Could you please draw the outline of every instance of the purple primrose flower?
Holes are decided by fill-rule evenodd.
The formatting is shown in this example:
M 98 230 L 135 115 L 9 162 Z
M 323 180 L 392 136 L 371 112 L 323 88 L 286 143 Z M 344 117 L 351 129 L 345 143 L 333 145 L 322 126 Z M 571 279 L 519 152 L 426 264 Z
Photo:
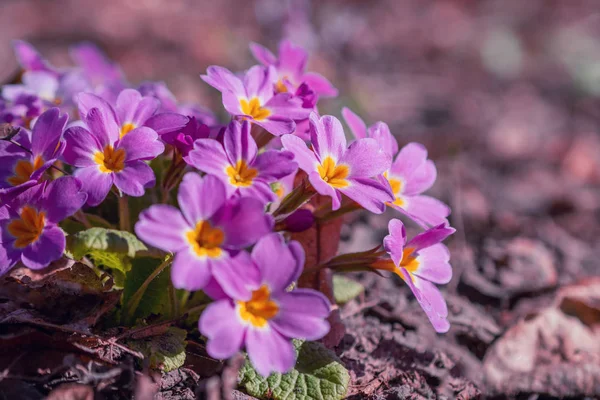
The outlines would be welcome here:
M 140 214 L 140 219 L 135 228 L 136 234 L 143 240 L 153 246 L 176 254 L 171 272 L 172 280 L 175 287 L 190 290 L 204 289 L 213 276 L 223 290 L 232 290 L 242 283 L 236 275 L 232 254 L 255 243 L 259 238 L 271 231 L 273 223 L 272 218 L 264 212 L 263 203 L 253 198 L 227 199 L 225 186 L 220 180 L 213 176 L 200 177 L 197 173 L 191 172 L 185 175 L 179 189 L 178 200 L 181 211 L 169 205 L 154 205 Z
M 4 274 L 20 261 L 27 267 L 33 269 L 40 269 L 45 267 L 62 256 L 66 243 L 65 234 L 58 225 L 60 221 L 70 216 L 83 206 L 86 200 L 86 194 L 81 191 L 81 184 L 78 179 L 71 177 L 62 177 L 50 182 L 46 181 L 26 190 L 1 207 L 0 212 L 0 275 Z
M 242 80 L 225 68 L 214 66 L 207 68 L 207 74 L 200 77 L 207 83 L 222 92 L 223 104 L 226 110 L 234 116 L 250 120 L 275 136 L 292 133 L 296 127 L 294 120 L 301 120 L 307 118 L 311 110 L 302 107 L 303 103 L 302 99 L 287 93 L 274 94 L 272 84 L 275 72 L 273 67 L 266 68 L 261 66 L 254 66 L 247 71 Z
M 63 157 L 66 162 L 76 167 L 75 175 L 81 179 L 84 190 L 88 195 L 88 205 L 95 206 L 102 202 L 114 184 L 119 190 L 131 196 L 142 196 L 146 188 L 154 185 L 155 179 L 152 169 L 143 161 L 153 159 L 164 151 L 164 146 L 155 131 L 147 127 L 137 125 L 153 111 L 156 104 L 152 100 L 147 103 L 141 101 L 130 104 L 124 102 L 118 104 L 119 114 L 104 100 L 94 94 L 82 93 L 79 97 L 79 112 L 87 128 L 76 126 L 69 127 L 65 134 L 67 144 Z M 133 99 L 140 99 L 133 94 Z M 124 98 L 131 98 L 122 94 Z M 125 122 L 120 125 L 118 121 Z
M 348 147 L 343 129 L 339 120 L 332 116 L 317 117 L 313 112 L 310 118 L 310 130 L 312 149 L 308 148 L 303 140 L 296 136 L 286 135 L 281 138 L 284 148 L 294 153 L 294 159 L 307 174 L 310 182 L 318 193 L 331 197 L 333 210 L 339 209 L 341 202 L 341 195 L 344 194 L 369 211 L 376 213 L 382 213 L 385 209 L 385 203 L 394 200 L 390 188 L 374 179 L 388 169 L 391 162 L 389 155 L 381 149 L 377 141 L 371 138 L 365 138 L 355 141 Z
M 447 222 L 446 218 L 450 213 L 450 209 L 447 205 L 436 199 L 422 194 L 434 184 L 437 176 L 437 171 L 433 161 L 427 159 L 427 150 L 419 143 L 408 143 L 398 153 L 398 144 L 385 123 L 379 122 L 367 129 L 365 124 L 360 117 L 345 107 L 342 111 L 344 118 L 357 139 L 369 137 L 378 141 L 382 149 L 395 158 L 390 168 L 383 173 L 383 181 L 387 180 L 394 194 L 394 201 L 388 203 L 388 205 L 406 215 L 424 227 L 432 226 Z
M 65 147 L 65 142 L 63 138 L 63 130 L 69 117 L 65 114 L 61 115 L 57 108 L 52 108 L 40 116 L 36 121 L 31 133 L 23 128 L 13 139 L 24 148 L 5 141 L 0 141 L 0 195 L 7 195 L 20 191 L 37 183 L 42 177 L 44 173 L 61 155 Z M 31 150 L 31 152 L 27 152 L 23 148 Z
M 392 219 L 388 226 L 390 234 L 384 238 L 384 247 L 390 256 L 392 260 L 378 260 L 373 267 L 377 269 L 387 270 L 395 273 L 406 282 L 437 332 L 442 333 L 447 332 L 450 326 L 447 318 L 448 312 L 446 303 L 440 292 L 434 284 L 445 284 L 449 282 L 452 276 L 452 270 L 449 263 L 450 255 L 448 249 L 441 242 L 456 231 L 454 229 L 442 224 L 423 232 L 407 242 L 405 227 L 399 219 Z
M 268 150 L 258 154 L 258 148 L 250 133 L 251 126 L 249 122 L 244 120 L 241 124 L 237 121 L 232 121 L 224 131 L 223 144 L 213 139 L 199 139 L 194 142 L 194 149 L 189 154 L 190 164 L 201 171 L 218 177 L 225 185 L 229 196 L 235 193 L 245 197 L 254 197 L 261 200 L 263 204 L 276 200 L 277 196 L 273 191 L 270 184 L 296 171 L 298 166 L 293 160 L 294 156 L 290 151 Z
M 315 94 L 319 96 L 334 97 L 338 95 L 338 91 L 326 78 L 319 74 L 315 73 L 305 72 L 308 59 L 308 53 L 301 47 L 295 45 L 288 40 L 284 40 L 280 43 L 279 52 L 279 58 L 266 48 L 256 43 L 251 43 L 250 49 L 255 58 L 261 63 L 267 67 L 271 66 L 275 68 L 276 72 L 275 80 L 271 81 L 275 84 L 275 91 L 280 92 L 296 92 L 303 83 L 306 83 Z
M 287 373 L 295 364 L 296 358 L 291 338 L 299 338 L 316 341 L 326 335 L 330 327 L 326 319 L 330 312 L 331 305 L 324 295 L 314 290 L 304 289 L 286 290 L 298 279 L 303 268 L 305 256 L 303 248 L 298 242 L 292 241 L 286 244 L 282 236 L 276 233 L 272 233 L 259 240 L 253 249 L 251 255 L 244 251 L 236 256 L 236 275 L 231 278 L 240 281 L 236 289 L 228 288 L 202 313 L 199 323 L 199 331 L 208 338 L 207 351 L 212 357 L 223 359 L 231 357 L 243 347 L 245 347 L 251 362 L 261 375 L 267 376 L 272 372 Z

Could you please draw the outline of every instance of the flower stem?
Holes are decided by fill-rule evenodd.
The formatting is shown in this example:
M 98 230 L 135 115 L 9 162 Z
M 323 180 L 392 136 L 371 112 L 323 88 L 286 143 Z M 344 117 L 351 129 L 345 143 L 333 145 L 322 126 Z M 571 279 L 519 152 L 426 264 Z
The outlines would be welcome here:
M 130 220 L 130 214 L 129 210 L 128 197 L 124 195 L 121 195 L 118 200 L 119 212 L 119 229 L 125 231 L 131 231 Z
M 124 309 L 124 320 L 129 323 L 134 314 L 146 290 L 151 282 L 162 272 L 171 264 L 172 259 L 172 255 L 167 255 L 165 259 L 150 276 L 149 275 L 146 279 L 138 289 L 133 295 L 127 304 Z
M 301 184 L 294 188 L 282 201 L 277 209 L 273 212 L 273 216 L 276 217 L 290 214 L 296 210 L 305 203 L 313 197 L 316 193 L 310 184 L 305 180 Z

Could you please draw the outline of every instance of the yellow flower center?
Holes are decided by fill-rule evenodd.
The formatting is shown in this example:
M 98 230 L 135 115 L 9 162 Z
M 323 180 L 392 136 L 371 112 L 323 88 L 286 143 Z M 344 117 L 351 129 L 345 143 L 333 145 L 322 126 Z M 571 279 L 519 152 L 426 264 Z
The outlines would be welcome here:
M 275 91 L 278 93 L 284 93 L 288 92 L 288 90 L 286 86 L 283 82 L 283 79 L 287 78 L 285 77 L 283 78 L 278 80 L 276 84 L 275 85 Z
M 33 164 L 28 160 L 19 160 L 16 164 L 14 172 L 15 172 L 15 175 L 7 179 L 7 182 L 13 186 L 16 186 L 24 183 L 30 180 L 31 175 L 37 170 L 43 166 L 45 160 L 39 155 L 35 157 Z
M 335 161 L 329 156 L 325 158 L 322 164 L 317 166 L 317 169 L 319 173 L 321 178 L 331 186 L 335 188 L 342 188 L 347 187 L 349 183 L 346 178 L 349 176 L 349 167 L 346 165 L 336 165 Z
M 392 204 L 402 207 L 404 204 L 405 206 L 405 201 L 401 194 L 403 186 L 403 182 L 399 179 L 393 178 L 388 177 L 388 173 L 386 172 L 385 171 L 384 176 L 388 181 L 390 185 L 395 198 L 395 199 Z
M 126 151 L 123 149 L 114 150 L 113 146 L 107 145 L 102 152 L 96 152 L 94 156 L 94 161 L 98 166 L 99 170 L 104 173 L 119 172 L 123 170 L 125 166 Z
M 270 292 L 267 286 L 263 285 L 259 289 L 252 292 L 252 298 L 248 301 L 239 301 L 237 302 L 239 314 L 243 321 L 249 322 L 252 326 L 260 328 L 264 327 L 270 319 L 276 316 L 279 311 L 279 307 L 275 301 L 271 300 L 270 296 Z
M 201 221 L 196 224 L 194 229 L 187 232 L 186 237 L 189 243 L 192 247 L 195 253 L 200 257 L 216 258 L 220 256 L 222 251 L 220 247 L 224 240 L 224 233 L 221 229 L 212 227 L 209 221 Z
M 249 102 L 245 99 L 240 99 L 240 103 L 241 109 L 243 114 L 251 116 L 254 120 L 260 121 L 266 118 L 271 115 L 271 111 L 269 109 L 262 107 L 258 98 L 254 96 Z
M 254 168 L 249 167 L 244 160 L 238 160 L 235 166 L 231 165 L 228 166 L 225 171 L 229 177 L 229 180 L 231 184 L 237 187 L 248 187 L 252 185 L 253 179 L 258 176 L 258 170 Z
M 372 267 L 376 269 L 388 271 L 392 272 L 396 274 L 401 278 L 406 281 L 406 277 L 403 272 L 401 268 L 403 268 L 407 270 L 412 281 L 412 275 L 418 268 L 420 264 L 415 254 L 413 248 L 405 248 L 403 251 L 403 255 L 398 268 L 391 259 L 387 259 L 379 260 L 373 263 Z
M 16 238 L 14 247 L 19 248 L 24 248 L 38 240 L 45 226 L 45 212 L 38 212 L 35 208 L 28 206 L 24 206 L 22 210 L 21 209 L 20 219 L 15 219 L 10 222 L 7 227 L 9 234 Z
M 135 124 L 131 123 L 126 123 L 122 125 L 120 132 L 120 138 L 122 138 L 128 133 L 136 128 Z

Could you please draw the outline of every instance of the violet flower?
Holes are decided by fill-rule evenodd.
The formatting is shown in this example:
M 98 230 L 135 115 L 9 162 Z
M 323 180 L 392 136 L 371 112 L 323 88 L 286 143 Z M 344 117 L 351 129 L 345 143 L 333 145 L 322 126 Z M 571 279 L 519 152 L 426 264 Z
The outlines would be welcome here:
M 143 161 L 153 159 L 164 151 L 164 147 L 155 131 L 147 127 L 137 126 L 129 131 L 129 119 L 123 119 L 126 123 L 122 125 L 118 123 L 116 111 L 105 101 L 99 97 L 88 93 L 84 93 L 79 96 L 79 112 L 87 128 L 72 125 L 64 134 L 67 144 L 63 157 L 66 162 L 76 167 L 75 175 L 81 179 L 84 191 L 88 194 L 88 205 L 95 206 L 102 202 L 114 184 L 120 190 L 129 196 L 142 196 L 146 188 L 155 185 L 154 171 Z M 119 116 L 132 115 L 131 123 L 136 124 L 149 114 L 148 110 L 154 110 L 153 105 L 138 103 L 129 104 L 123 102 Z M 122 111 L 129 108 L 136 111 L 130 115 Z
M 387 186 L 373 178 L 390 168 L 391 160 L 388 154 L 381 150 L 379 145 L 373 138 L 365 138 L 355 141 L 348 147 L 343 129 L 339 120 L 332 116 L 317 117 L 313 112 L 310 118 L 310 130 L 312 149 L 308 148 L 303 140 L 296 136 L 286 135 L 281 138 L 284 148 L 294 153 L 294 159 L 307 174 L 310 182 L 316 191 L 321 194 L 332 198 L 332 210 L 338 210 L 341 204 L 341 195 L 344 194 L 369 211 L 376 213 L 382 213 L 385 209 L 385 203 L 393 200 L 392 193 Z
M 394 201 L 388 203 L 388 205 L 406 215 L 424 227 L 428 227 L 447 222 L 446 218 L 450 213 L 450 209 L 447 205 L 436 199 L 422 194 L 434 184 L 437 176 L 437 171 L 433 161 L 427 159 L 427 150 L 419 143 L 408 143 L 398 153 L 398 144 L 385 123 L 379 122 L 367 129 L 365 124 L 361 118 L 345 107 L 342 111 L 344 118 L 357 139 L 371 137 L 378 141 L 383 151 L 395 158 L 390 168 L 383 173 L 383 177 L 389 184 L 394 194 Z
M 81 184 L 78 179 L 71 177 L 62 177 L 50 182 L 44 182 L 26 190 L 4 205 L 0 209 L 0 275 L 4 274 L 20 261 L 27 267 L 33 269 L 40 269 L 45 267 L 62 256 L 66 243 L 65 234 L 58 225 L 60 221 L 70 216 L 82 207 L 86 200 L 86 194 L 81 191 Z
M 52 108 L 41 115 L 36 121 L 31 133 L 23 128 L 13 139 L 23 147 L 4 141 L 0 141 L 0 195 L 7 196 L 34 185 L 41 179 L 44 173 L 62 155 L 66 143 L 63 139 L 63 130 L 69 117 L 65 114 L 61 115 L 57 108 Z
M 197 173 L 190 172 L 185 175 L 179 189 L 178 200 L 181 211 L 169 205 L 154 205 L 142 212 L 139 221 L 135 226 L 135 232 L 143 240 L 151 245 L 176 254 L 171 271 L 172 280 L 175 287 L 192 291 L 204 288 L 213 277 L 224 290 L 232 290 L 245 283 L 237 277 L 231 254 L 253 244 L 261 237 L 271 231 L 273 222 L 271 217 L 264 212 L 263 203 L 253 198 L 227 199 L 225 186 L 220 180 L 213 176 L 200 177 Z
M 199 331 L 208 338 L 207 349 L 208 354 L 215 358 L 226 359 L 245 347 L 252 364 L 261 375 L 267 376 L 272 372 L 286 373 L 295 365 L 296 357 L 291 338 L 299 338 L 316 341 L 326 335 L 330 328 L 326 319 L 330 312 L 331 305 L 324 295 L 314 290 L 304 289 L 287 290 L 298 278 L 302 272 L 305 256 L 304 251 L 298 242 L 292 241 L 286 244 L 282 236 L 275 232 L 260 239 L 253 249 L 251 255 L 243 251 L 235 257 L 236 266 L 234 279 L 240 283 L 234 288 L 227 288 L 216 301 L 209 305 L 202 314 L 199 323 Z
M 405 227 L 399 219 L 392 219 L 388 225 L 390 234 L 383 239 L 384 249 L 391 255 L 391 260 L 379 260 L 372 267 L 393 272 L 406 282 L 437 332 L 442 333 L 447 332 L 450 326 L 447 319 L 448 311 L 446 303 L 435 284 L 446 284 L 451 280 L 452 270 L 449 263 L 450 255 L 448 249 L 441 242 L 456 231 L 454 229 L 442 224 L 423 232 L 407 242 Z
M 232 121 L 224 132 L 223 144 L 213 139 L 199 139 L 195 141 L 194 148 L 190 153 L 189 158 L 190 164 L 201 171 L 216 176 L 226 185 L 228 196 L 235 194 L 245 197 L 253 197 L 261 200 L 263 204 L 276 200 L 277 196 L 272 190 L 270 184 L 296 171 L 299 166 L 293 160 L 294 156 L 290 151 L 268 150 L 258 154 L 258 148 L 250 133 L 251 124 L 246 120 L 241 124 L 237 121 Z
M 338 91 L 326 78 L 319 74 L 315 73 L 305 72 L 308 59 L 308 52 L 301 47 L 295 45 L 288 40 L 283 40 L 280 44 L 278 58 L 266 48 L 256 43 L 251 43 L 250 49 L 255 58 L 261 63 L 267 67 L 271 66 L 275 68 L 276 72 L 276 77 L 273 81 L 275 85 L 275 91 L 280 92 L 296 92 L 301 85 L 305 82 L 318 96 L 333 97 L 338 96 Z
M 294 120 L 302 120 L 308 117 L 310 110 L 302 107 L 302 99 L 295 97 L 288 93 L 273 94 L 272 82 L 274 78 L 275 70 L 271 67 L 254 66 L 245 73 L 243 80 L 224 68 L 216 66 L 212 66 L 207 69 L 207 74 L 200 77 L 207 83 L 222 92 L 223 104 L 226 110 L 234 116 L 246 119 L 262 127 L 267 131 L 276 136 L 292 133 L 296 127 Z

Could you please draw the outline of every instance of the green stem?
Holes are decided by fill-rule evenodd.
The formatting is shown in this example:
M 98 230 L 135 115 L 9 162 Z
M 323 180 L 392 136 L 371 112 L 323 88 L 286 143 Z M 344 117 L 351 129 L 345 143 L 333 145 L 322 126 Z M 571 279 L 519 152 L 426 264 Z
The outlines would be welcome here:
M 178 316 L 182 315 L 186 305 L 191 295 L 192 294 L 188 291 L 183 291 L 179 300 L 179 303 Z
M 124 320 L 128 322 L 134 322 L 130 321 L 134 314 L 147 288 L 152 281 L 165 269 L 171 264 L 172 256 L 168 255 L 165 259 L 150 276 L 149 275 L 131 298 L 128 303 L 124 309 Z
M 84 212 L 80 209 L 81 210 L 76 211 L 74 215 L 73 216 L 76 220 L 82 223 L 86 229 L 88 229 L 92 228 L 92 224 L 89 221 L 87 217 Z
M 321 222 L 326 222 L 331 220 L 342 216 L 348 213 L 361 209 L 363 207 L 354 202 L 345 205 L 341 207 L 337 210 L 327 213 L 323 213 L 320 208 L 319 213 L 315 213 L 315 218 Z
M 130 220 L 130 215 L 128 201 L 128 197 L 124 195 L 120 196 L 118 201 L 119 213 L 119 229 L 125 231 L 131 231 Z

